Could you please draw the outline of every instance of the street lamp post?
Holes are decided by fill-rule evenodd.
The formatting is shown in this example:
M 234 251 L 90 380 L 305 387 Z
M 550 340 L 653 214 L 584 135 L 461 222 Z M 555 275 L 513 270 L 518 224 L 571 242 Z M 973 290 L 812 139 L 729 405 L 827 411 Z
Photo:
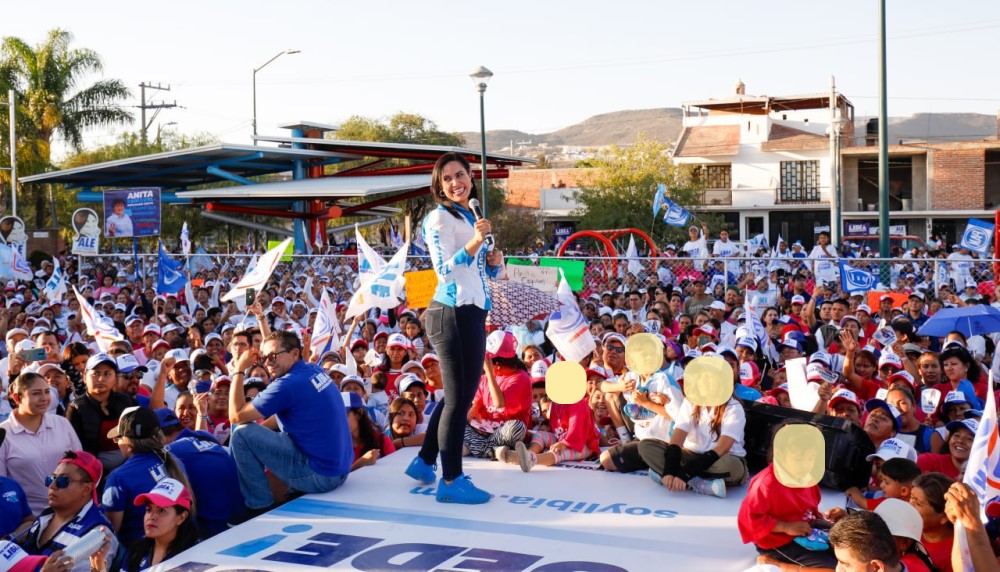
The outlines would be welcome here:
M 469 75 L 473 81 L 479 93 L 480 99 L 481 143 L 482 148 L 481 155 L 481 167 L 482 175 L 481 180 L 483 217 L 488 217 L 487 182 L 487 158 L 484 104 L 484 97 L 488 82 L 493 76 L 493 72 L 481 65 Z
M 253 134 L 256 138 L 257 132 L 257 116 L 256 93 L 256 74 L 261 70 L 281 56 L 287 54 L 295 54 L 300 53 L 300 50 L 295 50 L 287 49 L 277 54 L 262 65 L 257 68 L 253 69 L 253 119 L 252 123 L 253 129 Z M 254 145 L 258 144 L 257 143 L 256 139 L 254 139 Z

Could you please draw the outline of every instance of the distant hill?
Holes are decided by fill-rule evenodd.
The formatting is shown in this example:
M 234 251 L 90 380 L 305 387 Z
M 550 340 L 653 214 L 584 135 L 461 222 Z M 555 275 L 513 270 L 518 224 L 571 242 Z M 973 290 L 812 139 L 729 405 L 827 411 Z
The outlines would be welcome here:
M 682 110 L 678 108 L 658 108 L 652 109 L 616 111 L 593 116 L 580 123 L 547 134 L 534 134 L 512 129 L 487 131 L 487 146 L 490 151 L 498 152 L 514 143 L 531 141 L 530 147 L 536 147 L 540 144 L 591 147 L 634 142 L 640 134 L 657 141 L 672 143 L 678 139 L 682 123 Z M 995 137 L 998 132 L 996 116 L 976 113 L 920 113 L 907 117 L 890 117 L 889 139 L 894 142 L 901 140 L 923 140 L 940 141 L 973 140 Z M 859 117 L 855 119 L 858 144 L 863 144 L 868 117 Z M 467 147 L 479 149 L 479 132 L 463 132 Z
M 665 142 L 672 142 L 676 140 L 681 130 L 682 110 L 678 108 L 659 108 L 653 109 L 617 111 L 593 116 L 580 123 L 546 134 L 533 134 L 515 130 L 487 130 L 487 148 L 492 151 L 497 151 L 510 146 L 511 140 L 515 142 L 531 141 L 531 147 L 539 144 L 581 146 L 585 147 L 633 143 L 641 133 L 647 138 Z M 467 147 L 479 148 L 480 132 L 466 132 L 460 134 L 465 137 Z

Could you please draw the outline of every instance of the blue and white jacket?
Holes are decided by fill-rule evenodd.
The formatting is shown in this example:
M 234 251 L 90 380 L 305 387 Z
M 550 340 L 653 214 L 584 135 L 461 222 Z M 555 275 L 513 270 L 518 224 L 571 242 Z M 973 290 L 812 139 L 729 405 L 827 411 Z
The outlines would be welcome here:
M 475 235 L 474 225 L 475 217 L 471 212 L 457 205 L 453 207 L 461 214 L 461 218 L 456 218 L 441 205 L 431 212 L 423 220 L 422 231 L 438 280 L 438 284 L 433 300 L 450 307 L 455 307 L 472 304 L 487 310 L 491 310 L 491 302 L 486 282 L 487 276 L 495 278 L 501 267 L 491 267 L 486 264 L 486 249 L 481 246 L 475 256 L 469 256 L 464 247 Z

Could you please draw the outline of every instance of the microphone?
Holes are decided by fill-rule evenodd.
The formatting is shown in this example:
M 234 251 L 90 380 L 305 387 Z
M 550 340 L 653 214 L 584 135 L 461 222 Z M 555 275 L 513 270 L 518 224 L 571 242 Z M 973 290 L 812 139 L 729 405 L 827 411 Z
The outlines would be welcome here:
M 472 198 L 469 202 L 469 206 L 477 221 L 483 219 L 483 213 L 478 199 Z M 487 252 L 495 250 L 495 242 L 492 233 L 485 235 L 484 242 Z

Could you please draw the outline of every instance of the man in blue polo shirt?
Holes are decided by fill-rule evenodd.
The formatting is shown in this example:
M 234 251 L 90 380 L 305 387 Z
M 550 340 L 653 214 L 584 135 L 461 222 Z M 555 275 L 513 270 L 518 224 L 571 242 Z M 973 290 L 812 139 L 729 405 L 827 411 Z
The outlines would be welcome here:
M 182 461 L 197 503 L 197 518 L 200 532 L 206 539 L 227 529 L 227 522 L 232 518 L 240 516 L 245 509 L 244 499 L 238 487 L 228 486 L 239 481 L 235 461 L 211 434 L 203 431 L 192 431 L 182 427 L 177 417 L 169 408 L 155 409 L 167 445 L 164 449 Z
M 265 468 L 289 485 L 289 492 L 317 493 L 330 491 L 340 486 L 347 478 L 353 459 L 353 447 L 342 398 L 336 385 L 327 373 L 317 366 L 303 361 L 301 341 L 295 334 L 287 331 L 275 331 L 264 340 L 259 351 L 260 358 L 274 381 L 249 404 L 241 390 L 230 391 L 229 414 L 233 427 L 229 448 L 237 464 L 240 485 L 248 510 L 242 520 L 252 518 L 273 508 L 275 504 L 265 473 Z M 258 360 L 258 350 L 251 350 L 238 357 L 233 383 L 242 387 L 244 372 Z M 275 432 L 255 422 L 275 415 L 283 430 Z

